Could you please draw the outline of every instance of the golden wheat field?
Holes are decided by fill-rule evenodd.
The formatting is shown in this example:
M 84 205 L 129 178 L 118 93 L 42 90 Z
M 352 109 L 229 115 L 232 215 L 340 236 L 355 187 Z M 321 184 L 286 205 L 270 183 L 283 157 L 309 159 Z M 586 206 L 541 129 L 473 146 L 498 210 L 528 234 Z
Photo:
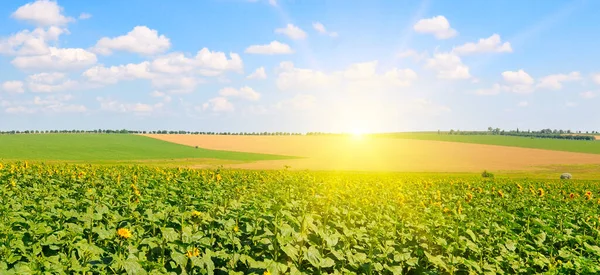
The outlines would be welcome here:
M 485 169 L 494 170 L 534 170 L 553 165 L 590 164 L 600 164 L 600 155 L 501 146 L 434 141 L 387 138 L 382 138 L 335 136 L 224 136 L 202 135 L 146 135 L 150 137 L 171 142 L 210 149 L 285 155 L 303 157 L 298 159 L 263 161 L 239 164 L 231 164 L 226 167 L 256 169 L 281 169 L 285 164 L 294 169 L 329 170 L 395 171 L 412 172 L 473 172 Z

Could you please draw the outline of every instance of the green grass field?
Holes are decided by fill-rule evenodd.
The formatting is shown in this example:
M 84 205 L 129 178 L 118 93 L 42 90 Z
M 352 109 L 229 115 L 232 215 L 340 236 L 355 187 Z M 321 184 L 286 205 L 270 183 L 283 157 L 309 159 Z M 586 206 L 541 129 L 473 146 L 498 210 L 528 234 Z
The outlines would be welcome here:
M 574 152 L 600 154 L 600 141 L 567 140 L 551 139 L 545 139 L 509 136 L 481 135 L 454 135 L 431 133 L 395 133 L 397 134 L 381 135 L 382 136 L 408 139 L 429 140 L 455 142 L 507 146 L 540 149 Z
M 285 159 L 294 157 L 272 155 L 210 150 L 185 146 L 138 135 L 116 134 L 30 134 L 26 135 L 0 135 L 0 159 L 9 160 L 52 161 L 66 161 L 100 163 L 127 162 L 132 161 L 149 163 L 155 160 L 184 160 L 188 162 L 195 162 L 200 159 L 224 160 L 238 162 Z

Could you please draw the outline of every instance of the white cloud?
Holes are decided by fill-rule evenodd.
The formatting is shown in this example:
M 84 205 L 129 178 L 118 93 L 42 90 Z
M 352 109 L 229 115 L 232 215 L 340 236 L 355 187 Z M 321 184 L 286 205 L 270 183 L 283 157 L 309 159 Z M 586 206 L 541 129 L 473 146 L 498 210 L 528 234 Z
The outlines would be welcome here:
M 517 106 L 520 107 L 525 107 L 529 106 L 529 103 L 526 101 L 521 101 L 517 103 Z
M 48 93 L 75 89 L 79 86 L 77 81 L 66 79 L 66 75 L 62 73 L 38 73 L 40 74 L 29 75 L 27 86 L 30 91 L 35 92 Z
M 145 79 L 149 79 L 155 76 L 150 70 L 150 63 L 147 61 L 137 64 L 129 64 L 117 66 L 105 67 L 101 65 L 93 67 L 85 71 L 82 75 L 92 82 L 107 84 L 114 84 L 122 80 L 131 80 L 140 78 Z
M 202 105 L 202 109 L 205 110 L 210 110 L 214 112 L 230 112 L 234 111 L 234 107 L 232 103 L 228 101 L 228 99 L 224 97 L 216 97 L 211 99 L 207 102 Z
M 267 77 L 264 67 L 259 67 L 252 73 L 245 78 L 249 79 L 266 79 Z
M 284 100 L 279 102 L 274 106 L 278 109 L 289 110 L 306 110 L 311 109 L 315 106 L 316 102 L 316 98 L 312 95 L 306 94 L 299 94 L 294 97 L 290 99 Z
M 502 73 L 502 76 L 505 82 L 516 85 L 531 85 L 535 82 L 533 78 L 527 73 L 523 70 L 521 69 L 517 71 L 506 71 Z
M 508 84 L 505 87 L 506 90 L 511 92 L 516 93 L 524 94 L 533 92 L 534 90 L 533 83 L 534 85 L 535 81 L 528 73 L 521 69 L 517 71 L 506 71 L 502 73 L 503 81 Z
M 24 83 L 21 81 L 4 81 L 1 86 L 3 91 L 10 93 L 24 93 Z
M 283 34 L 294 40 L 301 40 L 306 38 L 307 37 L 306 32 L 305 32 L 301 29 L 298 27 L 292 24 L 287 24 L 285 28 L 279 28 L 275 29 L 275 33 L 279 34 Z
M 253 89 L 247 86 L 244 86 L 243 88 L 237 89 L 230 87 L 226 87 L 220 90 L 219 91 L 219 95 L 223 97 L 238 97 L 249 100 L 254 101 L 256 101 L 260 99 L 261 95 Z
M 596 83 L 596 84 L 600 84 L 600 73 L 595 73 L 591 75 L 592 81 Z
M 582 98 L 589 99 L 593 98 L 597 96 L 596 93 L 595 93 L 591 91 L 588 91 L 580 93 L 580 95 Z
M 195 58 L 198 63 L 199 67 L 222 71 L 228 70 L 237 71 L 243 71 L 243 63 L 240 56 L 235 53 L 229 53 L 230 59 L 227 59 L 227 56 L 222 52 L 211 51 L 206 48 L 202 48 L 197 54 Z
M 160 77 L 152 78 L 151 82 L 153 87 L 161 90 L 165 90 L 169 92 L 169 93 L 180 94 L 190 93 L 194 91 L 197 86 L 202 81 L 193 77 L 188 76 L 172 77 L 166 76 L 168 77 Z
M 252 54 L 262 54 L 266 55 L 283 54 L 290 54 L 294 53 L 294 52 L 289 45 L 276 41 L 272 41 L 271 43 L 264 45 L 252 45 L 248 47 L 245 51 L 245 53 Z
M 337 32 L 328 32 L 324 25 L 322 23 L 318 22 L 314 22 L 312 25 L 315 30 L 321 34 L 330 36 L 331 37 L 336 37 L 338 36 Z
M 161 53 L 167 51 L 171 45 L 169 38 L 163 35 L 158 35 L 158 32 L 145 26 L 136 26 L 128 34 L 112 38 L 106 37 L 101 38 L 92 49 L 93 52 L 104 55 L 110 55 L 114 51 L 123 51 L 136 53 L 144 55 L 152 55 Z
M 45 0 L 38 0 L 32 3 L 28 3 L 18 8 L 11 16 L 13 18 L 31 23 L 40 26 L 49 26 L 53 25 L 60 26 L 64 25 L 75 20 L 71 17 L 67 17 L 62 14 L 63 10 L 55 1 Z
M 565 103 L 565 106 L 568 107 L 576 107 L 578 104 L 575 102 L 569 102 L 569 101 Z
M 104 111 L 122 113 L 128 113 L 143 114 L 141 115 L 147 114 L 153 111 L 158 107 L 162 107 L 162 105 L 157 105 L 153 106 L 148 104 L 140 103 L 123 103 L 113 99 L 109 98 L 97 97 L 96 99 L 100 104 L 100 109 Z
M 471 78 L 469 71 L 469 67 L 462 63 L 460 57 L 455 54 L 451 53 L 436 53 L 433 57 L 428 59 L 426 62 L 425 67 L 437 71 L 437 77 L 441 79 L 467 79 Z
M 582 80 L 581 74 L 578 72 L 572 72 L 568 74 L 555 74 L 546 76 L 539 79 L 537 86 L 539 88 L 549 89 L 554 90 L 558 90 L 562 89 L 563 82 L 569 82 Z
M 46 29 L 42 28 L 37 28 L 32 31 L 27 30 L 23 30 L 7 38 L 0 39 L 0 54 L 13 55 L 42 55 L 50 53 L 48 42 L 59 40 L 58 39 L 60 35 L 67 32 L 66 30 L 55 26 L 52 26 Z
M 479 53 L 502 53 L 506 52 L 508 53 L 512 52 L 512 48 L 510 42 L 506 42 L 502 43 L 500 36 L 498 34 L 494 34 L 489 37 L 480 39 L 477 43 L 470 42 L 460 46 L 454 48 L 453 51 L 454 52 L 461 55 L 465 55 Z
M 41 112 L 44 113 L 82 113 L 87 111 L 87 109 L 84 105 L 67 103 L 72 100 L 74 96 L 66 94 L 68 95 L 52 95 L 43 97 L 35 96 L 32 100 L 3 104 L 8 107 L 4 112 L 15 114 L 29 114 Z
M 275 6 L 277 6 L 277 0 L 268 0 L 270 5 Z
M 41 73 L 35 74 L 28 76 L 29 81 L 44 83 L 51 84 L 55 83 L 60 80 L 64 79 L 66 76 L 64 73 L 54 72 L 50 73 Z
M 78 19 L 82 20 L 86 20 L 92 18 L 92 15 L 88 13 L 81 13 L 78 18 Z
M 451 28 L 448 20 L 443 16 L 439 15 L 431 18 L 419 20 L 413 27 L 414 30 L 419 33 L 433 34 L 437 39 L 447 39 L 453 37 L 457 35 L 457 31 Z
M 206 76 L 216 76 L 221 74 L 225 71 L 230 71 L 243 72 L 243 62 L 240 56 L 235 53 L 230 53 L 228 59 L 226 54 L 222 52 L 212 51 L 206 48 L 204 48 L 197 52 L 196 57 L 187 57 L 182 53 L 172 53 L 158 57 L 152 61 L 151 66 L 152 71 L 160 73 L 172 74 L 197 73 Z
M 279 67 L 276 83 L 279 90 L 294 90 L 304 92 L 316 90 L 324 90 L 329 89 L 349 91 L 371 91 L 386 90 L 392 88 L 409 86 L 418 76 L 413 70 L 393 68 L 381 74 L 377 73 L 376 69 L 378 65 L 378 61 L 371 61 L 352 64 L 343 71 L 338 71 L 328 74 L 324 72 L 308 69 L 295 68 L 293 63 L 289 62 L 282 62 Z
M 329 85 L 333 84 L 334 79 L 330 76 L 322 72 L 309 69 L 305 69 L 295 68 L 293 63 L 289 62 L 280 62 L 279 72 L 276 81 L 276 85 L 281 90 L 288 90 L 295 89 L 303 91 L 323 88 Z
M 49 47 L 49 53 L 41 55 L 27 56 L 18 56 L 10 62 L 16 67 L 22 70 L 33 70 L 56 71 L 61 71 L 81 69 L 92 65 L 96 63 L 97 59 L 96 55 L 83 49 L 77 48 L 61 48 Z

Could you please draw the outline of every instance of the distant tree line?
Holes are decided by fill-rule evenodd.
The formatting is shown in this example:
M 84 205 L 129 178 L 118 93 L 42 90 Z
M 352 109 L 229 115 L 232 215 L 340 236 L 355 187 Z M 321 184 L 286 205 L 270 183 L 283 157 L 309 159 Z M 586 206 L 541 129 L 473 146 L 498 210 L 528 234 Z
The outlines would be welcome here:
M 17 130 L 5 131 L 0 131 L 0 135 L 13 134 L 43 134 L 66 133 L 77 133 L 100 134 L 177 134 L 200 135 L 278 135 L 276 136 L 285 135 L 302 135 L 301 133 L 285 132 L 217 132 L 209 131 L 211 132 L 197 131 L 173 131 L 161 130 L 151 131 L 131 130 L 123 129 L 119 130 L 103 129 L 96 129 L 94 130 L 27 130 L 21 131 Z
M 532 130 L 523 131 L 518 129 L 514 130 L 508 130 L 508 131 L 497 128 L 488 127 L 488 131 L 464 131 L 456 130 L 456 131 L 452 129 L 448 132 L 442 132 L 438 131 L 438 134 L 461 135 L 494 135 L 515 136 L 537 138 L 563 139 L 574 140 L 595 140 L 594 135 L 599 134 L 597 131 L 587 131 L 583 134 L 581 131 L 573 132 L 570 130 L 544 129 L 537 131 L 530 131 Z

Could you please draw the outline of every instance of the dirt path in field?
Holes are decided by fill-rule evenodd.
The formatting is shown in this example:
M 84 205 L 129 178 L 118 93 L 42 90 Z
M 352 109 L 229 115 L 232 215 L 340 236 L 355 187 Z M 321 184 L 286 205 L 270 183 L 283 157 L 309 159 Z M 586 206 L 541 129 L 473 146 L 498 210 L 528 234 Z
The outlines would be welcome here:
M 389 138 L 367 138 L 324 136 L 223 136 L 201 135 L 145 135 L 170 142 L 210 149 L 272 154 L 305 157 L 300 159 L 279 160 L 227 165 L 226 167 L 256 169 L 280 169 L 287 165 L 294 169 L 327 170 L 401 171 L 422 172 L 473 172 L 485 169 L 494 171 L 505 170 L 536 170 L 543 166 L 562 164 L 600 164 L 600 155 L 489 145 Z

